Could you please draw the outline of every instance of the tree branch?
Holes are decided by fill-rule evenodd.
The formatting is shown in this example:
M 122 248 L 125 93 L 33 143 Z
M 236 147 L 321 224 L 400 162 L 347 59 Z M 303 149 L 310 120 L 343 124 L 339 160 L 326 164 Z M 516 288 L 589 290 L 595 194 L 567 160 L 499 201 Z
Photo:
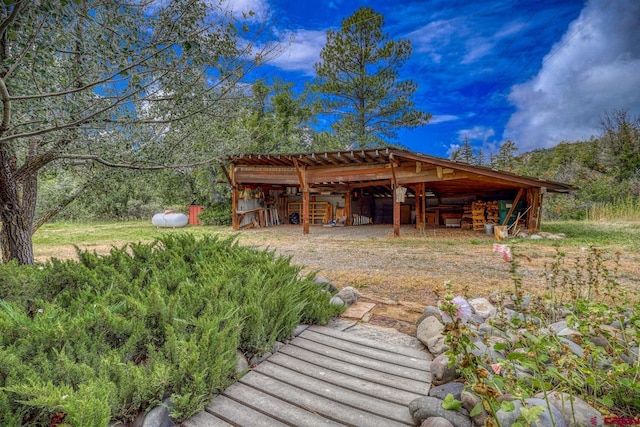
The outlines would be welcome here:
M 80 196 L 84 191 L 87 187 L 87 183 L 81 187 L 61 200 L 57 205 L 48 211 L 43 214 L 32 226 L 31 233 L 32 237 L 41 226 L 47 222 L 53 217 L 62 211 L 67 206 Z
M 219 159 L 212 158 L 205 161 L 184 164 L 166 165 L 148 165 L 133 163 L 117 163 L 106 160 L 97 155 L 85 154 L 66 154 L 58 157 L 60 159 L 64 159 L 87 160 L 95 162 L 111 168 L 118 168 L 134 170 L 159 170 L 172 169 L 189 168 L 219 162 Z

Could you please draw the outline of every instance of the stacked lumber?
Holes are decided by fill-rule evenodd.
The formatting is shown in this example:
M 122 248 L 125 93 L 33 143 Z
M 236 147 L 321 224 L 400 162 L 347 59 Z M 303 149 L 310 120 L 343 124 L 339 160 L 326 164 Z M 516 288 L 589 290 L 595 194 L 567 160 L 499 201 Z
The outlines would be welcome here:
M 463 208 L 463 213 L 461 221 L 461 228 L 464 229 L 472 229 L 473 227 L 473 222 L 472 207 L 471 205 L 467 205 L 465 204 Z
M 482 201 L 474 201 L 471 208 L 472 218 L 472 228 L 476 231 L 480 231 L 484 230 L 484 225 L 486 221 L 486 216 L 485 218 L 486 210 L 486 202 Z
M 487 222 L 493 222 L 494 224 L 498 224 L 499 222 L 499 206 L 498 201 L 490 201 L 486 203 L 486 216 Z

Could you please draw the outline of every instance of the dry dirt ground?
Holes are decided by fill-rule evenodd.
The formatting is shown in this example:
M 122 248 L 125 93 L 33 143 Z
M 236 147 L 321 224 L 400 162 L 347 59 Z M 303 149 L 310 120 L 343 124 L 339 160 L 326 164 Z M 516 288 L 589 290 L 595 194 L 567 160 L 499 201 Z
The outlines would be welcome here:
M 415 322 L 421 315 L 425 305 L 433 304 L 444 292 L 444 281 L 450 281 L 455 292 L 472 296 L 487 296 L 496 290 L 513 290 L 509 264 L 493 251 L 494 237 L 477 231 L 441 228 L 429 228 L 420 232 L 413 226 L 402 226 L 399 237 L 394 237 L 392 228 L 389 224 L 345 227 L 310 227 L 309 235 L 303 235 L 300 226 L 282 226 L 242 231 L 239 238 L 241 244 L 273 249 L 279 254 L 292 257 L 293 263 L 307 266 L 306 269 L 330 280 L 338 287 L 352 286 L 360 290 L 364 300 L 377 303 L 369 323 L 392 327 L 410 334 L 415 333 Z M 545 265 L 552 263 L 558 251 L 551 240 L 532 244 L 522 240 L 514 248 L 520 266 L 518 272 L 527 291 L 542 292 L 546 288 Z M 639 264 L 636 256 L 626 258 L 623 254 L 623 276 L 635 277 Z M 562 246 L 568 260 L 585 256 L 580 247 Z
M 291 257 L 293 263 L 305 266 L 305 272 L 313 272 L 332 281 L 338 287 L 353 286 L 363 294 L 363 300 L 377 303 L 368 321 L 372 324 L 394 328 L 409 334 L 415 333 L 415 323 L 422 313 L 424 306 L 435 303 L 444 292 L 444 281 L 450 281 L 455 293 L 470 296 L 488 296 L 495 290 L 512 291 L 513 287 L 509 264 L 493 251 L 494 237 L 477 231 L 445 228 L 428 228 L 422 232 L 409 225 L 401 227 L 400 237 L 394 237 L 391 225 L 374 225 L 343 227 L 331 227 L 311 226 L 309 235 L 303 235 L 301 226 L 283 225 L 275 227 L 252 229 L 229 233 L 238 237 L 240 244 L 275 250 L 278 254 Z M 518 271 L 527 292 L 545 292 L 547 265 L 553 262 L 557 251 L 552 240 L 534 242 L 521 240 L 513 246 L 519 265 Z M 640 286 L 637 273 L 640 269 L 640 255 L 622 253 L 619 278 L 637 294 Z M 569 240 L 559 243 L 566 254 L 568 270 L 575 260 L 586 257 L 579 246 L 571 245 Z M 73 258 L 76 250 L 69 246 L 67 255 L 65 248 L 57 247 L 55 254 L 41 254 L 41 260 L 48 257 Z M 92 245 L 82 248 L 106 254 L 111 246 Z

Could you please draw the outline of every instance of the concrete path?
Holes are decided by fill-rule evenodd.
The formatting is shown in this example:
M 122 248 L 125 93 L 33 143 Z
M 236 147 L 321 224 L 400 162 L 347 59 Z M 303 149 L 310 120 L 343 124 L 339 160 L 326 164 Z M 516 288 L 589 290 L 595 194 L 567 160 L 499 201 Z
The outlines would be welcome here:
M 427 395 L 431 381 L 429 369 L 431 357 L 426 351 L 384 340 L 384 333 L 375 339 L 367 338 L 335 328 L 311 326 L 278 352 L 248 373 L 209 403 L 205 410 L 183 423 L 184 427 L 249 426 L 377 426 L 414 426 L 407 407 L 411 400 Z

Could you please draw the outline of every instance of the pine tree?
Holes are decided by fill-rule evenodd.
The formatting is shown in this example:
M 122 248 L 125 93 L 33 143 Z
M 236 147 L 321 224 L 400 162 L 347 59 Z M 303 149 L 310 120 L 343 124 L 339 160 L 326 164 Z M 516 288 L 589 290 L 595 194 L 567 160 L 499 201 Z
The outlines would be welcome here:
M 431 115 L 416 109 L 411 99 L 417 88 L 417 84 L 409 80 L 399 80 L 399 69 L 410 56 L 412 51 L 410 40 L 392 40 L 382 32 L 384 17 L 369 7 L 361 7 L 351 16 L 343 20 L 341 30 L 327 32 L 327 43 L 320 53 L 321 62 L 314 64 L 317 75 L 312 89 L 322 96 L 320 104 L 323 112 L 335 118 L 332 129 L 345 146 L 355 146 L 361 148 L 381 145 L 390 140 L 396 139 L 398 129 L 416 127 L 427 123 Z
M 452 153 L 451 159 L 455 161 L 459 161 L 471 164 L 477 164 L 477 159 L 475 155 L 474 156 L 474 151 L 473 147 L 470 143 L 468 137 L 465 136 L 465 140 L 463 144 L 457 149 Z
M 498 153 L 495 157 L 492 166 L 497 169 L 511 171 L 515 168 L 515 155 L 518 149 L 516 145 L 513 141 L 509 140 L 501 145 Z

